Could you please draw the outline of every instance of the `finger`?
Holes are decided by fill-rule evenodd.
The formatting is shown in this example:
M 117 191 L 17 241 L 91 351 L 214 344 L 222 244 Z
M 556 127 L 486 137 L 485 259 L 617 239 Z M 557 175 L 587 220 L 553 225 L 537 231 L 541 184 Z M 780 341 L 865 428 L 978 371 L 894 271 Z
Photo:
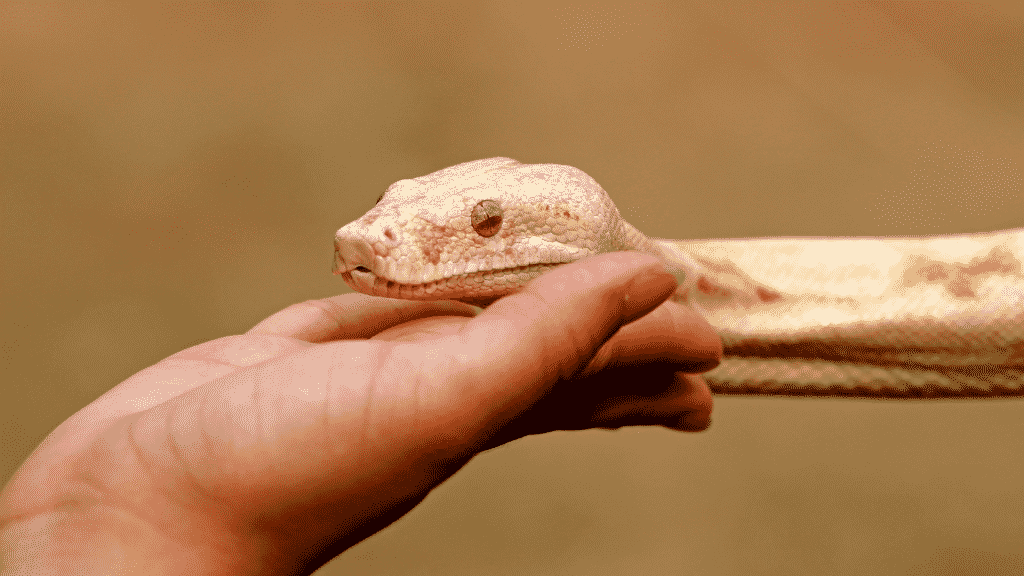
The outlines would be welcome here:
M 668 365 L 653 365 L 637 368 L 608 370 L 596 376 L 557 386 L 530 410 L 531 424 L 535 433 L 556 430 L 572 430 L 596 427 L 617 427 L 635 425 L 661 425 L 674 427 L 690 412 L 709 419 L 713 406 L 713 397 L 705 381 L 699 376 L 675 371 Z
M 521 437 L 559 430 L 578 430 L 594 428 L 614 429 L 625 426 L 656 425 L 682 431 L 700 431 L 709 427 L 714 398 L 701 376 L 673 371 L 662 366 L 639 370 L 611 370 L 598 377 L 584 379 L 579 386 L 557 386 L 530 409 L 529 416 L 512 421 L 491 437 L 483 448 L 492 448 Z
M 470 406 L 480 425 L 495 425 L 523 412 L 545 395 L 556 382 L 579 374 L 591 362 L 598 350 L 620 327 L 641 317 L 664 302 L 676 290 L 676 280 L 656 257 L 634 252 L 604 254 L 562 266 L 532 281 L 522 291 L 499 300 L 467 324 L 459 334 L 438 341 L 439 350 L 426 360 L 422 370 L 428 373 L 441 370 L 450 375 L 444 387 L 431 397 L 432 408 L 440 412 Z
M 272 315 L 249 330 L 247 334 L 261 334 L 285 336 L 311 342 L 324 342 L 343 339 L 359 339 L 368 338 L 393 326 L 421 318 L 436 316 L 476 316 L 476 309 L 467 304 L 450 301 L 411 301 L 370 296 L 356 293 L 351 293 L 318 300 L 310 300 L 292 305 Z
M 721 341 L 713 327 L 699 314 L 690 308 L 669 300 L 636 321 L 623 326 L 600 349 L 581 375 L 589 376 L 610 368 L 636 366 L 653 360 L 675 364 L 674 370 L 690 373 L 704 372 L 714 368 L 720 363 L 723 351 Z
M 699 375 L 674 372 L 664 376 L 670 383 L 655 395 L 633 394 L 628 393 L 608 398 L 596 405 L 588 424 L 592 427 L 613 428 L 638 425 L 659 425 L 682 431 L 700 431 L 709 427 L 713 403 L 713 398 L 707 383 Z

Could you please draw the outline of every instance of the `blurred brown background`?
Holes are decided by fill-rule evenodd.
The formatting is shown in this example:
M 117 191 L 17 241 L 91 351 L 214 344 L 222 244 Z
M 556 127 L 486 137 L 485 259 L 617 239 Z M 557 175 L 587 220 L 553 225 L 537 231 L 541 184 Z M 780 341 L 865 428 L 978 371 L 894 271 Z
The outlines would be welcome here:
M 349 291 L 330 271 L 333 232 L 366 211 L 387 185 L 457 163 L 497 155 L 578 166 L 607 188 L 627 219 L 649 235 L 678 238 L 790 235 L 898 235 L 981 231 L 1024 226 L 1024 13 L 1020 7 L 956 3 L 726 3 L 566 4 L 512 3 L 342 4 L 179 3 L 148 7 L 0 4 L 0 284 L 3 306 L 0 471 L 3 482 L 55 425 L 124 378 L 185 346 L 244 330 L 287 304 Z M 648 428 L 552 434 L 516 442 L 480 456 L 403 520 L 337 558 L 321 574 L 1022 574 L 1024 563 L 1024 400 L 914 402 L 718 397 L 713 427 L 695 436 Z

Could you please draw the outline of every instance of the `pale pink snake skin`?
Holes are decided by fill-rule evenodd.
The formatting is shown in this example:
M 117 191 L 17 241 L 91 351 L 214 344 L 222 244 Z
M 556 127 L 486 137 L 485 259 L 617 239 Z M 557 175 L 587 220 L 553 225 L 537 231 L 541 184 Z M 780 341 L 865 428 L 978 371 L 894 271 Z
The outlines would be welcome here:
M 703 375 L 715 393 L 913 398 L 1024 395 L 1024 229 L 926 237 L 786 238 L 705 240 L 665 240 L 649 238 L 623 220 L 611 199 L 595 180 L 577 168 L 552 164 L 523 164 L 508 158 L 491 158 L 456 165 L 422 177 L 395 182 L 363 217 L 339 229 L 335 241 L 335 269 L 354 290 L 373 295 L 422 300 L 454 299 L 485 306 L 555 266 L 603 252 L 634 249 L 660 256 L 682 281 L 673 298 L 697 310 L 718 330 L 726 350 L 721 366 Z

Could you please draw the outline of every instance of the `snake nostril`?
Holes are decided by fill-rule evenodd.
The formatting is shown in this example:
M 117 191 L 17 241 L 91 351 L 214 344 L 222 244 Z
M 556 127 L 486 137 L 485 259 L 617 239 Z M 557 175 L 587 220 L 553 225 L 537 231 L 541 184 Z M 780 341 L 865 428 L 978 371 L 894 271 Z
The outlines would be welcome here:
M 369 273 L 371 272 L 367 267 L 363 266 L 357 266 L 354 270 L 364 273 Z
M 394 232 L 391 228 L 385 228 L 383 232 L 383 235 L 389 240 L 393 242 L 396 241 L 396 236 Z

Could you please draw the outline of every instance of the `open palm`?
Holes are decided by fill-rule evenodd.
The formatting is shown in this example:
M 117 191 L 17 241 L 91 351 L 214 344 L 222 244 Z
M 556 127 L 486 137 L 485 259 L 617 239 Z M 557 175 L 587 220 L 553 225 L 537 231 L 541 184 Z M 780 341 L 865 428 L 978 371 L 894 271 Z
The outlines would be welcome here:
M 0 496 L 0 546 L 8 566 L 49 571 L 63 566 L 73 573 L 112 572 L 158 574 L 295 574 L 311 572 L 337 554 L 396 520 L 479 452 L 526 435 L 561 429 L 657 424 L 687 431 L 707 428 L 712 406 L 710 391 L 697 374 L 717 365 L 722 347 L 712 328 L 691 310 L 667 300 L 676 284 L 655 258 L 633 253 L 611 253 L 564 266 L 536 279 L 524 291 L 498 301 L 483 312 L 456 302 L 411 302 L 351 294 L 294 305 L 268 318 L 245 334 L 213 340 L 175 354 L 125 380 L 59 426 L 27 460 Z

